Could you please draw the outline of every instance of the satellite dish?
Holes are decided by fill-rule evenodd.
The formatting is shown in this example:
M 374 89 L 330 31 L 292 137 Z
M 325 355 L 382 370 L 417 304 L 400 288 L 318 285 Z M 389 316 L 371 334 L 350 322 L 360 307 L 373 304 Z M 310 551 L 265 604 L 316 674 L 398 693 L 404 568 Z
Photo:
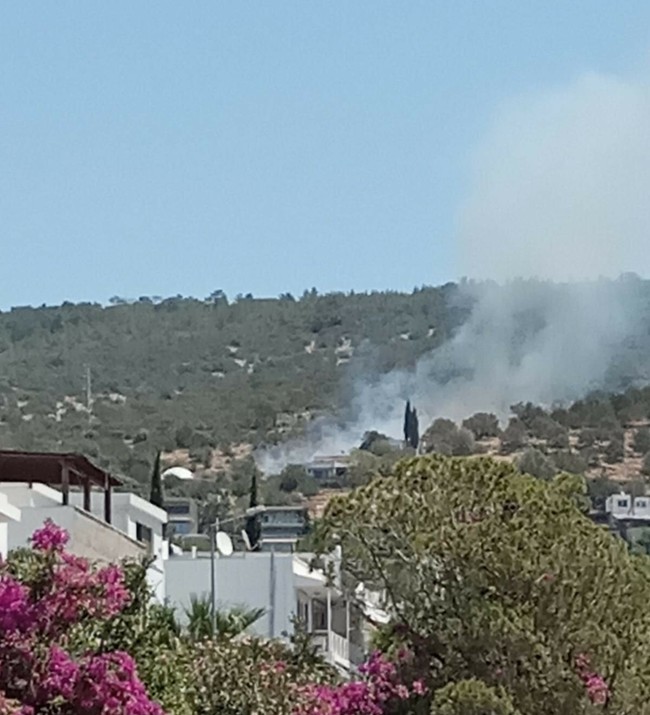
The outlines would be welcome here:
M 219 552 L 222 556 L 228 556 L 232 555 L 233 551 L 233 546 L 232 541 L 228 535 L 224 532 L 219 531 L 216 535 L 216 547 Z
M 248 551 L 252 551 L 252 548 L 249 536 L 245 529 L 241 532 L 242 539 L 247 550 Z

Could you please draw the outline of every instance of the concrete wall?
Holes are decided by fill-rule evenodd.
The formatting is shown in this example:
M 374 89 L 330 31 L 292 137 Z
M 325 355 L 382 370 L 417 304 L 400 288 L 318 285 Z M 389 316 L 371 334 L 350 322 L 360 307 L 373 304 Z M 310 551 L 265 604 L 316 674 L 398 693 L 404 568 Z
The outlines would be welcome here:
M 28 546 L 30 537 L 36 529 L 41 528 L 48 517 L 58 525 L 66 529 L 70 535 L 68 547 L 72 553 L 94 560 L 113 562 L 126 558 L 140 558 L 146 554 L 146 548 L 111 526 L 76 507 L 57 505 L 58 506 L 25 508 L 21 511 L 21 521 L 8 524 L 8 543 L 9 549 Z
M 8 553 L 9 548 L 8 535 L 8 524 L 6 520 L 0 515 L 0 558 L 5 559 Z
M 216 558 L 216 582 L 217 604 L 220 609 L 240 605 L 250 608 L 264 608 L 267 614 L 250 629 L 254 633 L 266 637 L 281 637 L 283 632 L 293 632 L 292 618 L 296 612 L 296 601 L 293 574 L 293 558 L 291 554 L 249 553 L 236 553 L 229 557 Z M 184 609 L 189 607 L 192 595 L 199 597 L 210 595 L 210 558 L 201 554 L 194 558 L 184 555 L 172 557 L 165 563 L 165 573 L 167 601 L 176 608 L 178 617 L 184 621 Z
M 19 508 L 45 507 L 54 506 L 62 503 L 62 493 L 44 484 L 37 483 L 33 483 L 31 487 L 25 483 L 2 483 L 0 486 L 0 492 L 5 494 L 9 503 Z
M 0 491 L 0 558 L 6 558 L 9 550 L 8 531 L 8 527 L 9 523 L 20 521 L 21 517 L 20 509 L 10 503 L 6 494 Z
M 163 526 L 167 519 L 167 513 L 138 496 L 130 493 L 112 493 L 112 526 L 125 534 L 132 540 L 137 541 L 137 525 L 140 524 L 151 529 L 152 539 L 149 552 L 155 559 L 149 568 L 147 574 L 149 584 L 152 589 L 157 600 L 162 603 L 165 599 L 164 556 Z M 91 495 L 91 513 L 98 519 L 103 521 L 104 511 L 104 493 L 94 492 Z M 83 504 L 83 494 L 79 492 L 70 492 L 70 503 L 81 508 Z
M 147 579 L 156 599 L 162 604 L 165 598 L 163 525 L 167 518 L 165 512 L 134 494 L 126 493 L 113 493 L 112 498 L 112 525 L 104 523 L 104 493 L 95 490 L 91 494 L 91 513 L 83 511 L 83 492 L 70 491 L 70 506 L 64 508 L 62 493 L 46 485 L 35 482 L 31 486 L 26 483 L 3 483 L 0 487 L 0 496 L 5 497 L 9 503 L 21 509 L 24 515 L 22 526 L 5 528 L 0 523 L 0 555 L 4 546 L 9 549 L 27 545 L 29 537 L 48 517 L 70 532 L 70 550 L 93 560 L 115 561 L 125 558 L 139 558 L 147 553 L 147 547 L 137 543 L 137 523 L 147 526 L 152 532 L 151 555 L 156 558 L 147 571 Z

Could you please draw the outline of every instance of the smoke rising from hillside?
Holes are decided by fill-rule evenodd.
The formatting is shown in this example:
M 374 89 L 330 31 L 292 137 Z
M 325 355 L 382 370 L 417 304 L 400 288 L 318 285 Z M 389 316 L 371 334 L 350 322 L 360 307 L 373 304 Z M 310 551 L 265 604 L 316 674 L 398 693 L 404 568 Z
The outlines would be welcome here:
M 463 273 L 471 277 L 502 281 L 518 276 L 570 280 L 591 279 L 603 275 L 612 277 L 630 271 L 646 275 L 649 259 L 650 212 L 647 199 L 650 182 L 650 83 L 590 74 L 565 87 L 523 97 L 509 103 L 499 111 L 473 162 L 471 191 L 459 214 L 458 229 Z
M 642 281 L 628 276 L 608 281 L 626 271 L 647 274 L 650 222 L 647 198 L 650 193 L 650 91 L 647 84 L 590 74 L 561 89 L 521 98 L 502 107 L 475 158 L 471 191 L 458 216 L 458 236 L 464 274 L 503 283 L 464 281 L 460 289 L 475 302 L 469 319 L 452 340 L 420 360 L 412 371 L 395 371 L 376 379 L 358 380 L 350 400 L 349 419 L 342 425 L 331 419 L 318 422 L 304 440 L 259 455 L 259 464 L 266 472 L 277 472 L 285 463 L 305 461 L 315 454 L 336 454 L 358 446 L 365 431 L 375 429 L 400 439 L 405 399 L 410 398 L 418 409 L 422 428 L 439 415 L 459 420 L 477 411 L 492 411 L 505 419 L 512 404 L 528 400 L 546 405 L 575 399 L 593 389 L 618 386 L 612 368 L 615 362 L 628 381 L 646 381 L 648 377 L 620 364 L 623 345 L 640 340 L 639 315 L 646 312 L 641 295 Z

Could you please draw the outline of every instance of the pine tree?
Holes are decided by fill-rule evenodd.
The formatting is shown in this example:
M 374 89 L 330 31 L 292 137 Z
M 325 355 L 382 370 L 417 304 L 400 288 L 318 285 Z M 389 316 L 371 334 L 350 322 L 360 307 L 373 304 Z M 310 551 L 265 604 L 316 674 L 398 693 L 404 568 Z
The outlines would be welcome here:
M 247 517 L 245 525 L 245 530 L 253 551 L 259 550 L 261 534 L 261 529 L 258 515 L 252 515 Z M 257 470 L 255 470 L 252 475 L 249 499 L 249 508 L 254 508 L 258 506 Z
M 161 452 L 157 451 L 151 478 L 150 497 L 150 502 L 159 508 L 163 508 L 164 499 L 163 494 L 163 489 L 161 473 Z

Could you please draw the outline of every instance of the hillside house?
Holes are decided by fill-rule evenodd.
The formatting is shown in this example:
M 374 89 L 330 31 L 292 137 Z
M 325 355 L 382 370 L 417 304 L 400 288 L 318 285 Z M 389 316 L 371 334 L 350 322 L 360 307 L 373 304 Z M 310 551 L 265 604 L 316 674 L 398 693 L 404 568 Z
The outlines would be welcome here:
M 163 508 L 167 514 L 170 536 L 173 535 L 183 536 L 198 533 L 199 525 L 198 503 L 192 498 L 188 497 L 168 497 L 164 499 Z
M 650 530 L 650 496 L 642 495 L 636 496 L 623 492 L 611 495 L 607 498 L 605 508 L 605 523 L 612 532 L 622 537 L 630 546 L 635 547 L 640 540 L 647 541 Z M 595 521 L 602 523 L 602 519 Z
M 310 476 L 322 483 L 336 483 L 345 478 L 349 467 L 349 457 L 342 455 L 338 456 L 320 456 L 316 457 L 310 462 L 304 465 L 305 469 Z
M 309 521 L 307 506 L 265 506 L 259 508 L 258 516 L 260 527 L 260 551 L 293 552 L 299 539 L 307 533 Z

